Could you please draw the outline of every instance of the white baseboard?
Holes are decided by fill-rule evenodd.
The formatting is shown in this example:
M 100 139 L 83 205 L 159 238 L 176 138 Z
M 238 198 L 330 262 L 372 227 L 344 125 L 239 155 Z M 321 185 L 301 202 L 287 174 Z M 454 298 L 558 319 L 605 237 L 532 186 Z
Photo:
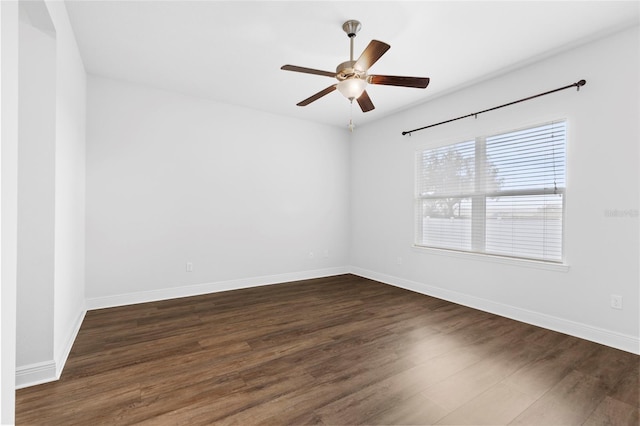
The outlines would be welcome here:
M 19 389 L 57 380 L 56 371 L 56 363 L 52 360 L 21 366 L 16 368 L 16 389 Z
M 56 381 L 61 375 L 73 345 L 80 329 L 83 321 L 86 314 L 86 309 L 82 309 L 74 322 L 73 328 L 70 331 L 64 344 L 59 352 L 55 357 L 56 371 Z
M 637 337 L 599 328 L 565 319 L 507 305 L 434 286 L 376 272 L 357 267 L 350 267 L 350 273 L 366 278 L 459 304 L 544 328 L 570 335 L 636 354 L 640 354 L 640 339 Z
M 225 291 L 282 283 L 294 281 L 325 277 L 349 273 L 349 267 L 338 267 L 296 272 L 234 280 L 216 282 L 138 292 L 101 297 L 89 298 L 86 301 L 87 310 L 92 310 L 120 306 L 186 297 Z
M 16 369 L 16 389 L 19 389 L 58 380 L 61 375 L 86 313 L 84 308 L 79 314 L 74 322 L 74 324 L 67 337 L 64 344 L 55 359 L 18 367 Z

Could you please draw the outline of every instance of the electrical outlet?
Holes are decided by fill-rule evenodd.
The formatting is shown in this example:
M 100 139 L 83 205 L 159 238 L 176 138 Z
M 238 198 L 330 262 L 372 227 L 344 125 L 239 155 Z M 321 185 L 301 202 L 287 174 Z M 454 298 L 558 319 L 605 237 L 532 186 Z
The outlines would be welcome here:
M 615 309 L 622 310 L 623 306 L 623 301 L 622 296 L 618 295 L 611 295 L 610 300 L 610 304 L 612 309 Z
M 187 262 L 186 265 L 186 272 L 193 272 L 193 263 L 191 262 Z
M 397 265 L 402 265 L 403 261 L 402 257 L 397 257 L 396 262 Z

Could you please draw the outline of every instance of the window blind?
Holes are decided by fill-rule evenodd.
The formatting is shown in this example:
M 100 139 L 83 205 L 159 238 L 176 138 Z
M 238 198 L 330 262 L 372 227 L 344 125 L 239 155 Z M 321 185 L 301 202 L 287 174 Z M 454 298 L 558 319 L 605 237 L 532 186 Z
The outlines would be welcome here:
M 566 150 L 566 122 L 560 121 L 511 132 L 488 136 L 443 147 L 418 152 L 416 245 L 475 252 L 556 262 L 562 262 Z

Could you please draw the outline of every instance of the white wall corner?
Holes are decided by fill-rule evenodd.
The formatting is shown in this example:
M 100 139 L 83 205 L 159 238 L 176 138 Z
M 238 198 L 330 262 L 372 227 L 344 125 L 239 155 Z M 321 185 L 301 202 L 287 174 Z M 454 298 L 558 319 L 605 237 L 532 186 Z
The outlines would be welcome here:
M 17 2 L 0 2 L 0 83 L 1 89 L 0 106 L 0 131 L 2 142 L 0 146 L 0 191 L 1 195 L 0 212 L 0 275 L 1 279 L 0 292 L 0 424 L 11 424 L 15 422 L 15 391 L 16 341 L 17 238 L 18 172 L 18 115 L 19 97 L 18 93 L 19 73 L 19 10 Z
M 473 308 L 540 327 L 594 342 L 632 353 L 640 355 L 640 337 L 627 335 L 556 317 L 508 305 L 426 284 L 405 279 L 353 266 L 349 269 L 352 274 L 419 293 Z
M 86 300 L 87 310 L 91 310 L 171 299 L 240 289 L 310 279 L 327 277 L 349 273 L 349 268 L 345 266 L 272 275 L 233 280 L 215 282 L 138 292 L 132 293 L 90 298 Z
M 74 322 L 73 326 L 64 343 L 55 357 L 55 363 L 56 371 L 55 380 L 59 379 L 61 375 L 67 360 L 76 338 L 80 330 L 83 321 L 87 311 L 83 308 Z
M 74 323 L 74 327 L 70 332 L 63 346 L 60 350 L 55 359 L 27 365 L 16 368 L 16 389 L 24 388 L 54 381 L 60 378 L 68 357 L 86 314 L 86 310 L 82 310 Z

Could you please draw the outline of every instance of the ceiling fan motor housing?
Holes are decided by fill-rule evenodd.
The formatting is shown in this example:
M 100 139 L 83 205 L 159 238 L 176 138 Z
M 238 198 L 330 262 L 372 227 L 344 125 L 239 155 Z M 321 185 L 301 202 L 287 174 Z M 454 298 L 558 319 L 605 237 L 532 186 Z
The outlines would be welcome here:
M 355 68 L 356 61 L 352 61 L 354 60 L 344 62 L 338 65 L 336 69 L 336 78 L 341 81 L 353 78 L 357 78 L 365 80 L 367 79 L 367 75 L 365 71 L 359 70 Z

